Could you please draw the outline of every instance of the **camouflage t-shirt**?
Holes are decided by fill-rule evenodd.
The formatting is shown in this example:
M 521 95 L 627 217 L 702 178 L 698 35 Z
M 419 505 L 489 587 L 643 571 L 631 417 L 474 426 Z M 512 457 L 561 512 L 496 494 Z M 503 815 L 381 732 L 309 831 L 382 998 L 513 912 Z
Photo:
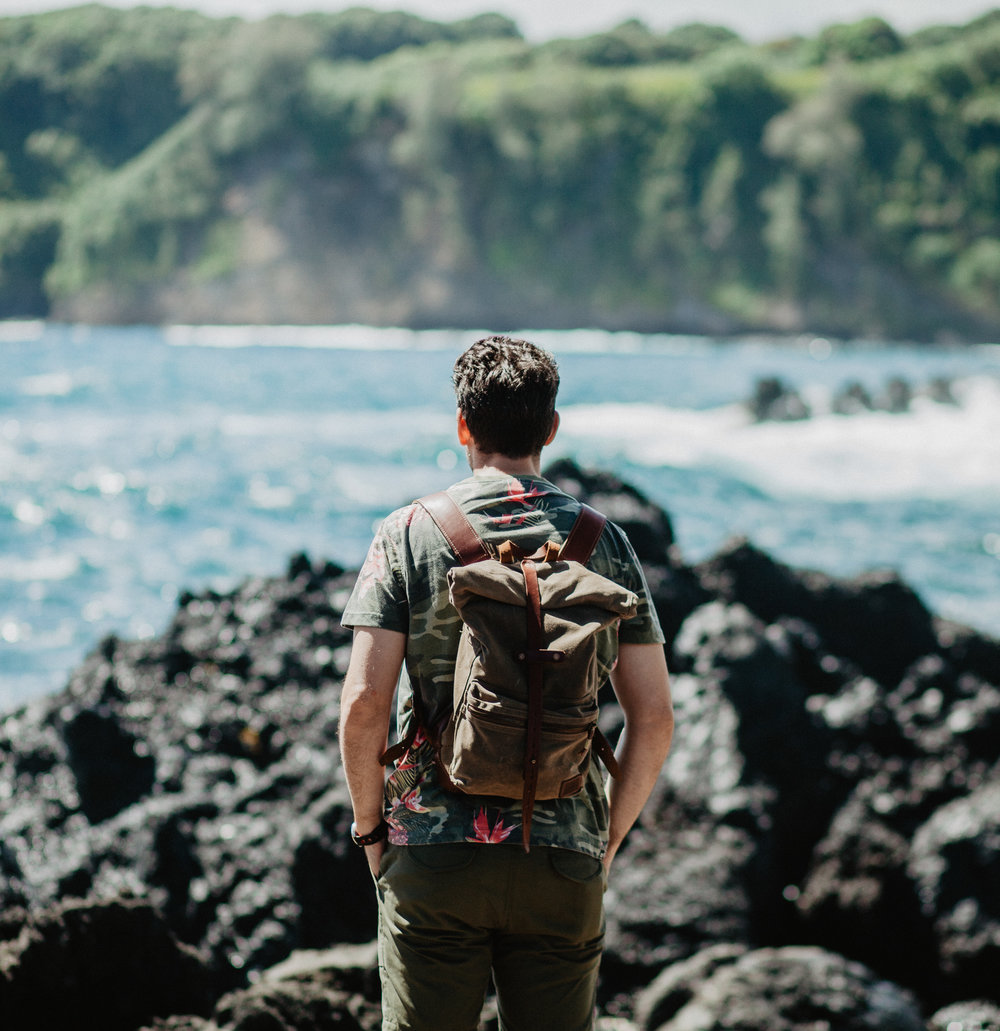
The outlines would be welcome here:
M 454 665 L 462 624 L 448 597 L 447 571 L 458 562 L 437 526 L 420 505 L 409 505 L 387 516 L 376 535 L 343 616 L 345 627 L 377 627 L 407 634 L 404 669 L 397 696 L 397 731 L 404 738 L 413 715 L 412 691 L 419 692 L 428 726 L 435 727 L 451 709 Z M 386 784 L 385 804 L 391 844 L 475 842 L 494 843 L 520 840 L 521 802 L 447 792 L 439 785 L 431 743 L 419 732 L 409 750 L 400 758 Z M 468 477 L 448 490 L 488 545 L 510 540 L 528 554 L 549 540 L 564 541 L 579 512 L 579 503 L 543 478 L 493 475 Z M 597 661 L 605 680 L 616 663 L 618 643 L 662 643 L 664 639 L 639 563 L 625 534 L 609 520 L 588 566 L 634 592 L 640 598 L 637 616 L 600 632 Z M 569 798 L 536 801 L 531 828 L 531 843 L 567 848 L 601 858 L 607 846 L 608 809 L 601 766 L 594 760 L 583 791 Z

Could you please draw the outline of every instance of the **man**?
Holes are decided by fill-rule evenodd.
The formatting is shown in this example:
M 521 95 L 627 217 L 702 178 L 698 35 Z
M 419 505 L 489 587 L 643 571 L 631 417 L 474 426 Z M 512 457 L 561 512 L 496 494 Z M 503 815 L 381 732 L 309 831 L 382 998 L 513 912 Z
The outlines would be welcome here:
M 448 600 L 446 574 L 458 559 L 425 509 L 413 504 L 388 516 L 376 536 L 342 620 L 356 632 L 342 699 L 340 731 L 342 755 L 354 812 L 353 839 L 365 849 L 379 898 L 379 949 L 384 1031 L 475 1031 L 491 975 L 496 989 L 501 1026 L 506 1031 L 585 1031 L 593 1026 L 598 967 L 603 945 L 603 893 L 611 861 L 650 793 L 671 743 L 673 713 L 661 632 L 638 561 L 622 530 L 608 522 L 587 565 L 640 597 L 638 615 L 601 633 L 597 654 L 624 712 L 625 726 L 618 748 L 619 775 L 606 790 L 597 762 L 592 762 L 583 791 L 568 798 L 535 801 L 528 852 L 520 846 L 521 801 L 446 792 L 438 780 L 429 734 L 452 709 L 452 677 L 462 624 Z M 456 362 L 457 433 L 473 474 L 447 491 L 489 546 L 510 540 L 526 553 L 567 536 L 581 505 L 540 476 L 541 453 L 559 429 L 555 403 L 559 377 L 553 357 L 526 341 L 494 336 L 473 344 Z M 404 737 L 419 713 L 421 726 L 387 782 L 378 757 L 384 752 L 399 673 L 405 665 L 397 706 L 398 733 Z

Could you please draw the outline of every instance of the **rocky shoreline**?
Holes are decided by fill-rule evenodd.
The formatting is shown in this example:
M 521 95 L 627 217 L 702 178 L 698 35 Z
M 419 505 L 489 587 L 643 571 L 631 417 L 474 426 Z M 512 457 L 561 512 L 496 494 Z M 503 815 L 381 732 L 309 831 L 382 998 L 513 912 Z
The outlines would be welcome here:
M 615 863 L 608 894 L 608 941 L 599 1001 L 599 1028 L 618 1031 L 913 1029 L 948 1031 L 1000 1028 L 1000 817 L 1000 642 L 935 617 L 896 575 L 877 571 L 845 581 L 784 566 L 746 541 L 735 540 L 703 564 L 684 563 L 665 513 L 616 478 L 561 462 L 545 471 L 626 527 L 645 568 L 670 644 L 678 727 L 673 751 L 648 810 Z M 347 839 L 350 809 L 336 743 L 339 693 L 351 640 L 338 621 L 355 574 L 296 555 L 284 576 L 249 580 L 231 593 L 186 594 L 165 633 L 150 641 L 105 640 L 73 674 L 66 689 L 0 718 L 0 1003 L 4 1031 L 94 1025 L 108 1031 L 314 1031 L 379 1027 L 373 893 L 363 860 Z M 620 714 L 610 698 L 601 715 L 610 736 L 620 728 Z

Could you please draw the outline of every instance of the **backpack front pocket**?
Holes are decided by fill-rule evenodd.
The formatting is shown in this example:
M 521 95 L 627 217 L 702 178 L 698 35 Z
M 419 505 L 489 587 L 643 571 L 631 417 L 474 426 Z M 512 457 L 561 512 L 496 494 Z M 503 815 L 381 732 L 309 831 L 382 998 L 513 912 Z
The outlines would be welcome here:
M 478 698 L 473 683 L 452 719 L 442 741 L 442 759 L 455 788 L 470 793 L 519 798 L 524 788 L 526 735 L 528 719 L 527 706 L 509 697 L 501 702 Z M 596 705 L 590 713 L 565 715 L 546 709 L 541 722 L 541 740 L 536 798 L 549 799 L 574 794 L 582 787 L 596 725 Z

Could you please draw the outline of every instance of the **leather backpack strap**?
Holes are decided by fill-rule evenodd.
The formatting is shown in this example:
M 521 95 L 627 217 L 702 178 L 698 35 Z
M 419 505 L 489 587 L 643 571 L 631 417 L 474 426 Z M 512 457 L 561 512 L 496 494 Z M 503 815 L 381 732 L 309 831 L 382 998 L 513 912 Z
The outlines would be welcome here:
M 602 534 L 607 521 L 605 516 L 586 505 L 582 505 L 578 516 L 560 551 L 560 560 L 575 561 L 581 564 L 586 564 Z
M 525 853 L 530 850 L 530 833 L 539 769 L 543 699 L 544 677 L 541 663 L 544 659 L 544 638 L 540 595 L 534 561 L 529 558 L 521 563 L 526 595 L 526 651 L 522 657 L 527 665 L 528 698 L 523 771 L 524 785 L 522 800 L 522 843 Z
M 605 766 L 611 776 L 616 779 L 620 779 L 620 768 L 613 749 L 605 736 L 599 728 L 595 728 L 592 747 Z
M 492 557 L 481 538 L 453 498 L 445 491 L 439 491 L 416 501 L 432 518 L 445 537 L 459 561 L 464 565 L 488 559 Z
M 428 735 L 427 725 L 422 701 L 417 691 L 413 691 L 411 697 L 412 713 L 407 733 L 393 745 L 389 746 L 379 757 L 380 764 L 387 767 L 400 759 L 409 751 L 421 729 Z
M 429 514 L 443 534 L 459 561 L 464 565 L 491 557 L 481 539 L 455 501 L 444 490 L 419 499 L 414 503 L 420 505 Z M 409 730 L 405 736 L 383 752 L 379 758 L 380 763 L 385 766 L 395 762 L 409 751 L 420 729 L 431 738 L 422 700 L 415 690 L 412 695 L 413 708 Z
M 572 560 L 586 565 L 603 532 L 607 519 L 594 509 L 584 504 L 561 550 L 559 557 L 564 560 Z M 620 769 L 613 749 L 599 728 L 595 728 L 592 749 L 602 761 L 612 778 L 620 778 Z

